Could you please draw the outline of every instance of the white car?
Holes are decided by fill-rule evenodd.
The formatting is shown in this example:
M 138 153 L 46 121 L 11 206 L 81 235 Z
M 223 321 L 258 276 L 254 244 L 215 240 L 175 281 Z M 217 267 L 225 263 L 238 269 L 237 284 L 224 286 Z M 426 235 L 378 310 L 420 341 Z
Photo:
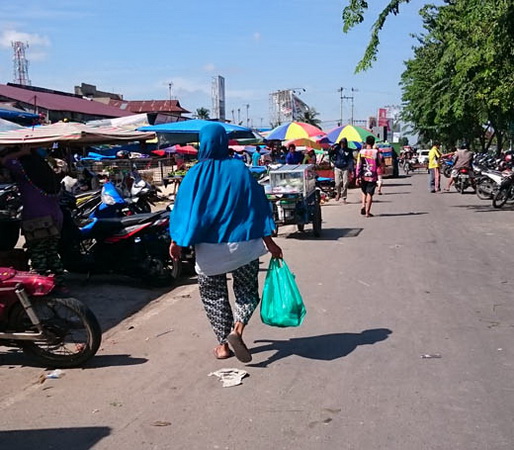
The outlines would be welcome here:
M 428 162 L 429 154 L 429 150 L 418 150 L 417 153 L 418 162 L 421 164 L 429 163 Z

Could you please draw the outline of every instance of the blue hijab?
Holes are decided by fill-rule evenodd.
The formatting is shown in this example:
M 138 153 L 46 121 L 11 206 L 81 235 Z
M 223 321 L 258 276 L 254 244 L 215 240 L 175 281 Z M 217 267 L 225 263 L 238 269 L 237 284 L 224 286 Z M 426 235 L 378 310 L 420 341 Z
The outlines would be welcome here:
M 242 161 L 229 158 L 228 141 L 226 132 L 222 126 L 214 122 L 202 128 L 199 135 L 200 140 L 199 163 L 192 167 L 185 176 L 178 191 L 170 218 L 170 236 L 179 246 L 187 246 L 202 243 L 219 243 L 247 241 L 271 235 L 276 226 L 273 220 L 271 205 L 266 196 L 262 187 L 258 184 Z

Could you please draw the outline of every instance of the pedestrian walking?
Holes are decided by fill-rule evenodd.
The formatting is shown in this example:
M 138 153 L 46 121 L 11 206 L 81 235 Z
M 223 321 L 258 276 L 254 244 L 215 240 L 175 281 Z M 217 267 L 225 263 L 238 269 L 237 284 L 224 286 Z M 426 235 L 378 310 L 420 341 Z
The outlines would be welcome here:
M 440 182 L 440 159 L 442 155 L 440 149 L 440 142 L 435 142 L 429 152 L 428 159 L 429 181 L 429 189 L 431 193 L 439 192 L 441 191 Z
M 354 164 L 353 151 L 348 146 L 348 142 L 346 138 L 342 138 L 339 143 L 335 144 L 329 152 L 329 156 L 334 165 L 334 176 L 336 192 L 335 200 L 338 201 L 342 198 L 345 205 L 347 202 L 347 194 L 350 177 L 354 170 Z
M 356 184 L 361 187 L 362 195 L 362 201 L 361 214 L 367 217 L 372 217 L 371 208 L 373 201 L 373 197 L 377 185 L 378 175 L 378 168 L 384 166 L 384 161 L 379 151 L 373 147 L 376 139 L 372 136 L 367 136 L 366 141 L 365 148 L 361 149 L 358 154 L 356 171 L 357 175 Z
M 169 253 L 176 260 L 180 258 L 181 248 L 193 245 L 195 249 L 196 265 L 201 300 L 218 342 L 213 351 L 216 358 L 225 359 L 232 355 L 229 345 L 238 359 L 243 362 L 250 362 L 252 357 L 243 340 L 243 332 L 259 302 L 258 281 L 259 257 L 266 253 L 266 248 L 274 258 L 282 258 L 282 251 L 271 236 L 275 229 L 271 207 L 262 187 L 255 180 L 248 169 L 242 162 L 228 157 L 228 139 L 224 127 L 213 122 L 200 130 L 199 162 L 185 176 L 177 195 L 170 219 L 170 233 L 172 240 Z M 232 273 L 235 307 L 233 311 L 229 302 L 226 273 Z

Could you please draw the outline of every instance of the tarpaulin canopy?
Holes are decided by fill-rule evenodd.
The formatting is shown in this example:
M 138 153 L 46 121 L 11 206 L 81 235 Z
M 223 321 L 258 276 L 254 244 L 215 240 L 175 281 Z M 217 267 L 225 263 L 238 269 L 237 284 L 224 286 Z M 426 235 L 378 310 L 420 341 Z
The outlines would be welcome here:
M 112 143 L 123 141 L 143 141 L 155 138 L 155 133 L 151 132 L 145 132 L 133 131 L 111 127 L 90 127 L 84 124 L 71 122 L 60 122 L 55 124 L 19 129 L 0 133 L 0 145 L 41 144 L 49 144 L 55 142 L 71 142 L 79 144 L 89 144 Z
M 16 123 L 0 118 L 0 132 L 8 131 L 13 130 L 20 129 L 24 129 L 25 127 Z
M 136 114 L 129 116 L 110 119 L 106 119 L 91 121 L 87 122 L 86 125 L 94 127 L 101 127 L 106 126 L 115 127 L 119 129 L 125 129 L 133 131 L 140 127 L 149 126 L 148 116 L 145 112 L 140 114 Z
M 39 115 L 27 112 L 13 108 L 9 109 L 0 108 L 0 118 L 9 120 L 13 120 L 30 121 L 38 119 Z
M 163 137 L 163 141 L 168 144 L 182 144 L 195 142 L 199 142 L 199 131 L 205 126 L 214 123 L 211 121 L 196 119 L 141 127 L 137 129 L 140 131 L 149 131 L 154 132 Z M 230 139 L 238 140 L 243 139 L 250 139 L 255 140 L 261 138 L 249 128 L 239 126 L 222 122 L 215 122 L 224 127 Z

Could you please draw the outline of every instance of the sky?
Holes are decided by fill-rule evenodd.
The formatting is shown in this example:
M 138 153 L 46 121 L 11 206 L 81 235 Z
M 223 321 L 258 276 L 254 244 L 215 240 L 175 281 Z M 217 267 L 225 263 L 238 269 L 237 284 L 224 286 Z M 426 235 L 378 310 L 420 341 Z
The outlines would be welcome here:
M 421 20 L 417 14 L 422 2 L 412 2 L 401 7 L 399 16 L 390 16 L 380 36 L 381 43 L 377 61 L 367 72 L 355 74 L 354 70 L 368 42 L 372 23 L 388 0 L 375 0 L 363 23 L 347 34 L 343 33 L 341 15 L 347 0 L 217 0 L 155 0 L 151 1 L 129 0 L 48 0 L 0 1 L 0 83 L 13 82 L 13 53 L 10 41 L 28 42 L 29 77 L 32 85 L 69 92 L 82 83 L 97 85 L 97 89 L 121 94 L 125 100 L 165 100 L 171 97 L 179 100 L 182 107 L 192 112 L 201 107 L 212 110 L 211 89 L 212 77 L 219 75 L 225 77 L 227 118 L 234 118 L 255 127 L 265 127 L 270 125 L 269 93 L 284 89 L 297 89 L 302 100 L 317 111 L 324 130 L 334 128 L 341 117 L 341 95 L 338 89 L 344 87 L 343 96 L 353 96 L 353 116 L 355 120 L 365 120 L 370 116 L 376 116 L 378 108 L 401 104 L 400 76 L 404 69 L 404 61 L 412 57 L 413 33 L 421 33 Z M 352 101 L 342 100 L 343 123 L 348 123 L 352 114 Z

